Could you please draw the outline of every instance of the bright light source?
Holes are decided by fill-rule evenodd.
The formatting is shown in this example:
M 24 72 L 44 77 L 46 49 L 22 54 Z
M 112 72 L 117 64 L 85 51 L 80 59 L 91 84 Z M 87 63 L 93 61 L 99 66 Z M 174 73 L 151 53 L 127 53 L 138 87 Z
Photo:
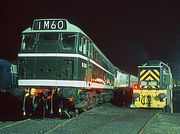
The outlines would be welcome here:
M 140 89 L 140 85 L 137 83 L 135 84 L 133 84 L 133 89 Z

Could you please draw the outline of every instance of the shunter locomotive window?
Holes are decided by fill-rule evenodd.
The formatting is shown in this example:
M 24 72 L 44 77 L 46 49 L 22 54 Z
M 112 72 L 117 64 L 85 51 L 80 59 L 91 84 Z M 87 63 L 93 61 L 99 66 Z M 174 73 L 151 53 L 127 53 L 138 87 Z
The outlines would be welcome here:
M 33 49 L 33 46 L 34 48 L 36 38 L 34 37 L 36 37 L 35 34 L 25 34 L 27 35 L 23 35 L 22 40 L 22 44 L 21 49 L 23 50 L 27 49 L 25 50 L 29 50 Z
M 76 35 L 71 33 L 63 33 L 62 36 L 62 40 L 61 38 L 63 49 L 68 50 L 74 50 L 76 41 Z

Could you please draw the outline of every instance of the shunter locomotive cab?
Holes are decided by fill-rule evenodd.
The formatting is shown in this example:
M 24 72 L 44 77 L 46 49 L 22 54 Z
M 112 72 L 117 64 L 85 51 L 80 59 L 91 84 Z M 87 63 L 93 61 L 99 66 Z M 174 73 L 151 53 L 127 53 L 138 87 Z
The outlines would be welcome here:
M 160 61 L 150 61 L 141 66 L 138 66 L 138 78 L 139 84 L 134 86 L 133 93 L 133 102 L 132 107 L 141 108 L 159 108 L 167 110 L 172 112 L 173 111 L 172 100 L 172 86 L 173 88 L 172 76 L 170 68 L 167 65 Z

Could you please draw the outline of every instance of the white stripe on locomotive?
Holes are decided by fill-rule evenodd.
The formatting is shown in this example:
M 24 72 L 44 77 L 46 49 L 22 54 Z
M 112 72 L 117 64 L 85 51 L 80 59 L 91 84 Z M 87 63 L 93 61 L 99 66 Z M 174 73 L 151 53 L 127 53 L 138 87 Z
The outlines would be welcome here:
M 67 87 L 75 87 L 90 88 L 100 88 L 109 89 L 113 89 L 113 86 L 109 85 L 100 84 L 92 82 L 81 81 L 73 80 L 50 80 L 34 79 L 27 80 L 25 79 L 19 79 L 18 81 L 18 85 L 21 86 L 52 86 Z
M 86 57 L 82 55 L 78 54 L 74 54 L 60 53 L 20 53 L 19 52 L 18 57 L 67 57 L 76 58 L 80 58 L 86 60 L 87 62 L 89 58 Z M 97 63 L 91 59 L 90 60 L 91 64 L 92 63 L 106 72 L 113 76 L 114 76 L 112 73 L 107 70 Z

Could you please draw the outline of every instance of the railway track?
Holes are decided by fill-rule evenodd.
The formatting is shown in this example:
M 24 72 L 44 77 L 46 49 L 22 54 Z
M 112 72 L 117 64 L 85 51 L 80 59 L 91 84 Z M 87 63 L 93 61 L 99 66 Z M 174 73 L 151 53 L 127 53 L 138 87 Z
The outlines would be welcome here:
M 74 117 L 74 118 L 69 119 L 59 124 L 53 128 L 45 132 L 44 134 L 50 134 L 51 133 L 56 129 L 60 127 L 64 127 L 65 125 L 66 124 L 71 121 L 76 119 L 78 117 Z
M 49 133 L 50 132 L 57 127 L 61 127 L 60 126 L 61 123 L 62 125 L 69 121 L 69 118 L 68 120 L 66 119 L 61 119 L 57 118 L 59 119 L 51 118 L 46 118 L 42 119 L 28 119 L 20 121 L 12 122 L 8 122 L 10 121 L 6 122 L 0 123 L 0 132 L 4 134 L 9 133 L 7 134 L 11 133 L 26 134 L 44 133 L 42 134 L 47 133 Z
M 142 127 L 139 131 L 138 134 L 142 134 L 145 129 L 148 125 L 148 123 L 149 125 L 151 121 L 156 118 L 159 114 L 159 112 L 158 112 L 153 116 L 151 116 L 153 117 L 148 120 L 147 121 Z
M 101 124 L 99 124 L 95 126 L 93 126 L 85 132 L 81 133 L 84 134 L 95 134 L 93 133 L 102 134 L 100 133 L 105 134 L 110 132 L 113 134 L 113 133 L 117 134 L 126 133 L 126 130 L 128 129 L 122 129 L 123 131 L 119 130 L 121 131 L 115 130 L 117 131 L 110 131 L 108 132 L 108 130 L 107 126 L 112 126 L 112 124 L 116 122 L 116 123 L 119 122 L 119 127 L 122 127 L 120 122 L 124 122 L 130 119 L 132 119 L 131 121 L 135 124 L 136 124 L 136 120 L 133 120 L 133 119 L 138 113 L 138 116 L 140 111 L 143 112 L 143 110 L 135 109 L 135 110 L 125 113 L 122 114 L 122 113 L 118 115 L 112 116 L 113 117 L 107 120 L 109 121 L 102 121 Z M 150 110 L 147 116 L 145 113 L 144 116 L 145 117 L 139 126 L 134 126 L 133 128 L 130 124 L 131 127 L 129 129 L 133 130 L 129 133 L 134 134 L 132 133 L 138 134 L 142 134 L 145 129 L 152 120 L 158 116 L 160 111 L 156 111 L 152 113 L 151 112 Z
M 20 121 L 12 122 L 6 121 L 8 122 L 0 122 L 0 132 L 5 134 L 8 133 L 29 134 L 37 134 L 35 133 L 42 134 L 60 133 L 64 134 L 68 133 L 77 134 L 96 134 L 116 133 L 120 134 L 123 133 L 142 134 L 144 129 L 145 129 L 151 121 L 153 119 L 158 116 L 159 112 L 158 111 L 154 111 L 150 112 L 148 110 L 130 109 L 126 108 L 110 107 L 109 109 L 109 105 L 104 107 L 106 108 L 101 108 L 101 106 L 86 112 L 77 117 L 76 117 L 69 119 L 52 118 L 36 119 L 28 119 Z
M 27 120 L 18 121 L 14 123 L 13 121 L 11 124 L 11 122 L 5 125 L 2 123 L 0 125 L 0 131 L 4 129 L 6 129 L 12 127 L 21 123 L 23 123 L 30 120 L 31 119 L 25 119 Z M 2 126 L 2 124 L 3 124 L 3 125 Z

